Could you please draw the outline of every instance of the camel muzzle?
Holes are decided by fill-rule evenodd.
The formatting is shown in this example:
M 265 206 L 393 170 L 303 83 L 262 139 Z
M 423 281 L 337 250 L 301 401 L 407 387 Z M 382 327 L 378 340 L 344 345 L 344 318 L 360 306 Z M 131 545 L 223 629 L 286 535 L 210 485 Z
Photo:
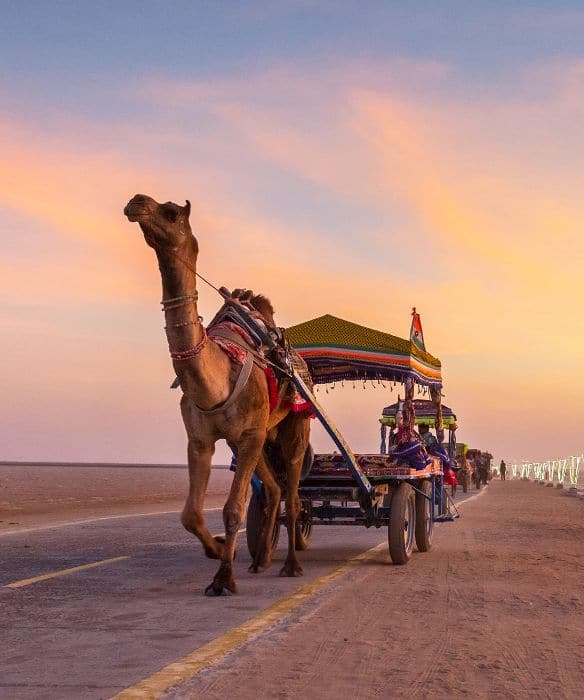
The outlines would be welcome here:
M 142 217 L 150 213 L 150 208 L 149 204 L 154 201 L 143 195 L 135 195 L 127 204 L 124 209 L 124 215 L 132 222 L 137 222 Z
M 126 205 L 124 209 L 124 214 L 128 219 L 131 222 L 135 222 L 138 220 L 137 219 L 136 215 L 131 212 L 130 205 Z

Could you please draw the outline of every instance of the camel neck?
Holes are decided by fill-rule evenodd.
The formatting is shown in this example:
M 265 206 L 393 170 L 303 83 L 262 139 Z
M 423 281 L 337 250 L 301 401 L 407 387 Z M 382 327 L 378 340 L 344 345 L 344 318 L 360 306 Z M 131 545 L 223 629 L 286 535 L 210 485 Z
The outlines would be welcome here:
M 158 254 L 159 265 L 162 282 L 162 301 L 165 318 L 165 326 L 170 352 L 177 352 L 187 351 L 199 345 L 205 334 L 198 315 L 196 279 L 195 273 L 196 267 L 196 258 L 183 261 L 181 257 L 165 251 Z
M 224 353 L 211 342 L 206 342 L 206 334 L 198 314 L 196 279 L 196 255 L 185 257 L 164 251 L 157 253 L 161 273 L 166 333 L 175 371 L 184 394 L 193 400 L 196 405 L 206 409 L 217 405 L 226 399 L 230 391 L 229 377 L 230 363 Z

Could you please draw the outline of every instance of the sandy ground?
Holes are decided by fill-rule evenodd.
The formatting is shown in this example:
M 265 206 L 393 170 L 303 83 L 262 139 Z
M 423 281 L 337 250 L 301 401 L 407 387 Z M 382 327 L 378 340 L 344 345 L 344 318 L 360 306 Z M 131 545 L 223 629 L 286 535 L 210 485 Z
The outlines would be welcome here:
M 530 482 L 493 482 L 484 494 L 461 508 L 462 520 L 439 527 L 432 553 L 416 554 L 408 566 L 382 566 L 387 557 L 358 568 L 302 610 L 171 693 L 166 697 L 251 700 L 274 698 L 334 699 L 405 698 L 584 698 L 584 586 L 584 501 Z
M 2 465 L 0 469 L 0 531 L 92 517 L 150 511 L 180 510 L 184 503 L 188 487 L 188 472 L 186 466 L 173 468 L 142 466 L 44 466 Z M 228 469 L 213 469 L 209 485 L 206 507 L 222 506 L 232 480 L 232 474 Z

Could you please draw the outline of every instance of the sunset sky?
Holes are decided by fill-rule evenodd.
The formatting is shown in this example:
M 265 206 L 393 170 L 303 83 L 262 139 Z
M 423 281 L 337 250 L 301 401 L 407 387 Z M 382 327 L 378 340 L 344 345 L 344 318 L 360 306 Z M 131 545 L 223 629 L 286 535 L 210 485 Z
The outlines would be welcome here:
M 584 5 L 574 2 L 354 2 L 338 0 L 283 0 L 279 2 L 0 2 L 0 326 L 3 360 L 0 370 L 0 460 L 184 462 L 186 445 L 163 328 L 158 268 L 137 227 L 122 216 L 123 205 L 136 192 L 192 205 L 191 223 L 200 245 L 199 270 L 217 285 L 249 287 L 271 297 L 283 327 L 327 313 L 407 337 L 412 305 L 421 313 L 428 351 L 442 359 L 445 399 L 459 417 L 458 439 L 507 459 L 545 459 L 582 453 L 584 322 L 580 306 L 584 293 Z M 378 412 L 396 396 L 375 388 L 318 393 L 357 452 L 378 450 Z M 201 287 L 201 312 L 208 321 L 220 305 L 216 294 Z M 315 448 L 328 451 L 330 443 L 315 429 Z M 220 445 L 215 462 L 224 462 L 228 451 Z

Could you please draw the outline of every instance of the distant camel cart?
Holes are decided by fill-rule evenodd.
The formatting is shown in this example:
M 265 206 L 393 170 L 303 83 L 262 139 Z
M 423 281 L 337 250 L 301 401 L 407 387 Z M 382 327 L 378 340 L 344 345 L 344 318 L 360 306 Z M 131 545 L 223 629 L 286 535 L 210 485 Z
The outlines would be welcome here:
M 456 461 L 458 469 L 457 476 L 458 480 L 462 487 L 464 493 L 469 491 L 471 484 L 471 469 L 467 460 L 468 445 L 464 443 L 456 443 Z
M 491 478 L 491 463 L 493 455 L 487 452 L 484 452 L 479 449 L 472 448 L 467 451 L 467 460 L 470 465 L 471 471 L 471 479 L 477 490 L 486 485 Z

